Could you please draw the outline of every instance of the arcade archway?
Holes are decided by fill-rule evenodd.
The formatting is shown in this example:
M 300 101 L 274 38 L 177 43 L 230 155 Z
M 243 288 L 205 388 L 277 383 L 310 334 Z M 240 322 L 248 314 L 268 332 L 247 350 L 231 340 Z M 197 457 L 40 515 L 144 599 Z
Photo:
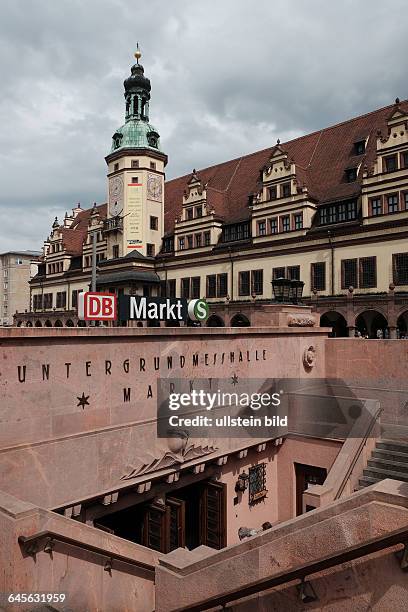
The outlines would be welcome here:
M 234 315 L 231 320 L 231 327 L 248 327 L 250 326 L 250 322 L 248 318 L 244 315 L 239 313 L 239 314 Z
M 397 336 L 401 338 L 407 338 L 408 336 L 408 311 L 404 311 L 406 312 L 401 313 L 398 318 L 397 321 Z
M 219 316 L 214 314 L 212 315 L 211 315 L 207 321 L 206 326 L 209 327 L 224 327 L 225 325 L 223 319 Z
M 388 337 L 388 323 L 386 318 L 381 312 L 374 310 L 368 310 L 361 313 L 357 316 L 355 326 L 357 331 L 361 333 L 361 335 L 372 339 L 375 339 L 379 337 L 378 333 L 381 329 L 382 337 L 384 338 Z
M 328 335 L 331 337 L 348 337 L 348 331 L 347 324 L 346 320 L 344 316 L 338 312 L 334 311 L 330 311 L 323 314 L 320 318 L 320 327 L 332 327 L 332 332 Z
M 42 324 L 40 320 L 37 320 L 35 323 L 35 327 L 42 327 Z

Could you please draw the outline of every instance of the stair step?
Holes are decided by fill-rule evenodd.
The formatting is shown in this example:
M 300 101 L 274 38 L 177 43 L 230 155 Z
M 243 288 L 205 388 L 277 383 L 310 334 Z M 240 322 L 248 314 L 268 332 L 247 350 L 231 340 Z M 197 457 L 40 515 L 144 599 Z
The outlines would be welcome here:
M 376 443 L 376 449 L 380 449 L 389 450 L 408 453 L 408 443 L 404 441 L 384 439 L 382 439 Z
M 404 452 L 388 450 L 379 448 L 375 448 L 372 453 L 371 457 L 373 458 L 394 461 L 398 461 L 403 463 L 406 462 L 408 463 L 408 452 Z
M 373 457 L 367 461 L 367 469 L 378 468 L 388 472 L 391 471 L 399 472 L 408 474 L 408 463 L 380 458 Z
M 363 477 L 359 479 L 359 489 L 361 489 L 376 483 L 380 481 L 382 479 L 366 476 Z
M 394 470 L 390 470 L 385 468 L 366 468 L 363 472 L 364 478 L 369 477 L 378 478 L 376 479 L 382 480 L 388 478 L 408 482 L 408 473 L 402 473 Z

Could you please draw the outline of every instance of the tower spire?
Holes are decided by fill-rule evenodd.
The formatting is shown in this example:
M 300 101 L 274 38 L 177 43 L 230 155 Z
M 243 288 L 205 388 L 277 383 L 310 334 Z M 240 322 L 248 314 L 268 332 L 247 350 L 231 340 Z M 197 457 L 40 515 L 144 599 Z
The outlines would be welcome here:
M 136 59 L 137 64 L 139 64 L 139 59 L 141 58 L 142 54 L 139 47 L 139 43 L 137 41 L 137 48 L 134 54 L 134 56 Z

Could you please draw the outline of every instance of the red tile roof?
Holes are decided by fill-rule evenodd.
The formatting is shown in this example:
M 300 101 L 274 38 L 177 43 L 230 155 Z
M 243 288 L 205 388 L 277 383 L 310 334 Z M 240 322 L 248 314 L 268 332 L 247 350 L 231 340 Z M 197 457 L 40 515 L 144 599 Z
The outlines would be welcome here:
M 69 228 L 61 227 L 60 229 L 62 234 L 63 244 L 64 248 L 69 255 L 82 255 L 83 244 L 86 240 L 89 220 L 94 207 L 80 211 L 77 215 Z M 107 215 L 107 204 L 105 203 L 96 207 L 102 219 L 105 219 Z
M 381 131 L 384 136 L 388 133 L 387 120 L 395 109 L 395 105 L 391 105 L 358 117 L 281 144 L 281 148 L 296 165 L 296 173 L 299 184 L 307 186 L 309 195 L 320 203 L 352 197 L 360 192 L 362 175 L 365 163 L 370 168 L 375 162 L 377 130 Z M 275 146 L 261 151 L 197 171 L 198 176 L 207 187 L 207 202 L 226 223 L 247 219 L 251 214 L 248 206 L 249 196 L 258 191 L 262 168 L 268 162 Z M 183 193 L 191 176 L 190 174 L 165 182 L 165 233 L 173 232 L 174 220 L 182 211 Z M 345 169 L 357 166 L 361 160 L 361 165 L 359 171 L 357 181 L 349 183 L 345 180 Z M 354 155 L 353 144 L 369 136 L 365 154 L 358 157 Z M 408 113 L 408 101 L 403 101 L 398 105 L 401 110 Z

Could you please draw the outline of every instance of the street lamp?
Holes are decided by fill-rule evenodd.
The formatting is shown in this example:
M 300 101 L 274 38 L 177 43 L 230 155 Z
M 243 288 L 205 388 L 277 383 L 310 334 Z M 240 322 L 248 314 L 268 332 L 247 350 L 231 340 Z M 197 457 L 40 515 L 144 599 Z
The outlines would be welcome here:
M 274 297 L 276 301 L 282 303 L 290 301 L 291 293 L 291 281 L 285 278 L 281 277 L 272 280 L 272 286 Z
M 304 284 L 304 282 L 299 280 L 292 280 L 291 283 L 291 297 L 292 301 L 294 304 L 298 304 L 301 300 L 303 292 Z

